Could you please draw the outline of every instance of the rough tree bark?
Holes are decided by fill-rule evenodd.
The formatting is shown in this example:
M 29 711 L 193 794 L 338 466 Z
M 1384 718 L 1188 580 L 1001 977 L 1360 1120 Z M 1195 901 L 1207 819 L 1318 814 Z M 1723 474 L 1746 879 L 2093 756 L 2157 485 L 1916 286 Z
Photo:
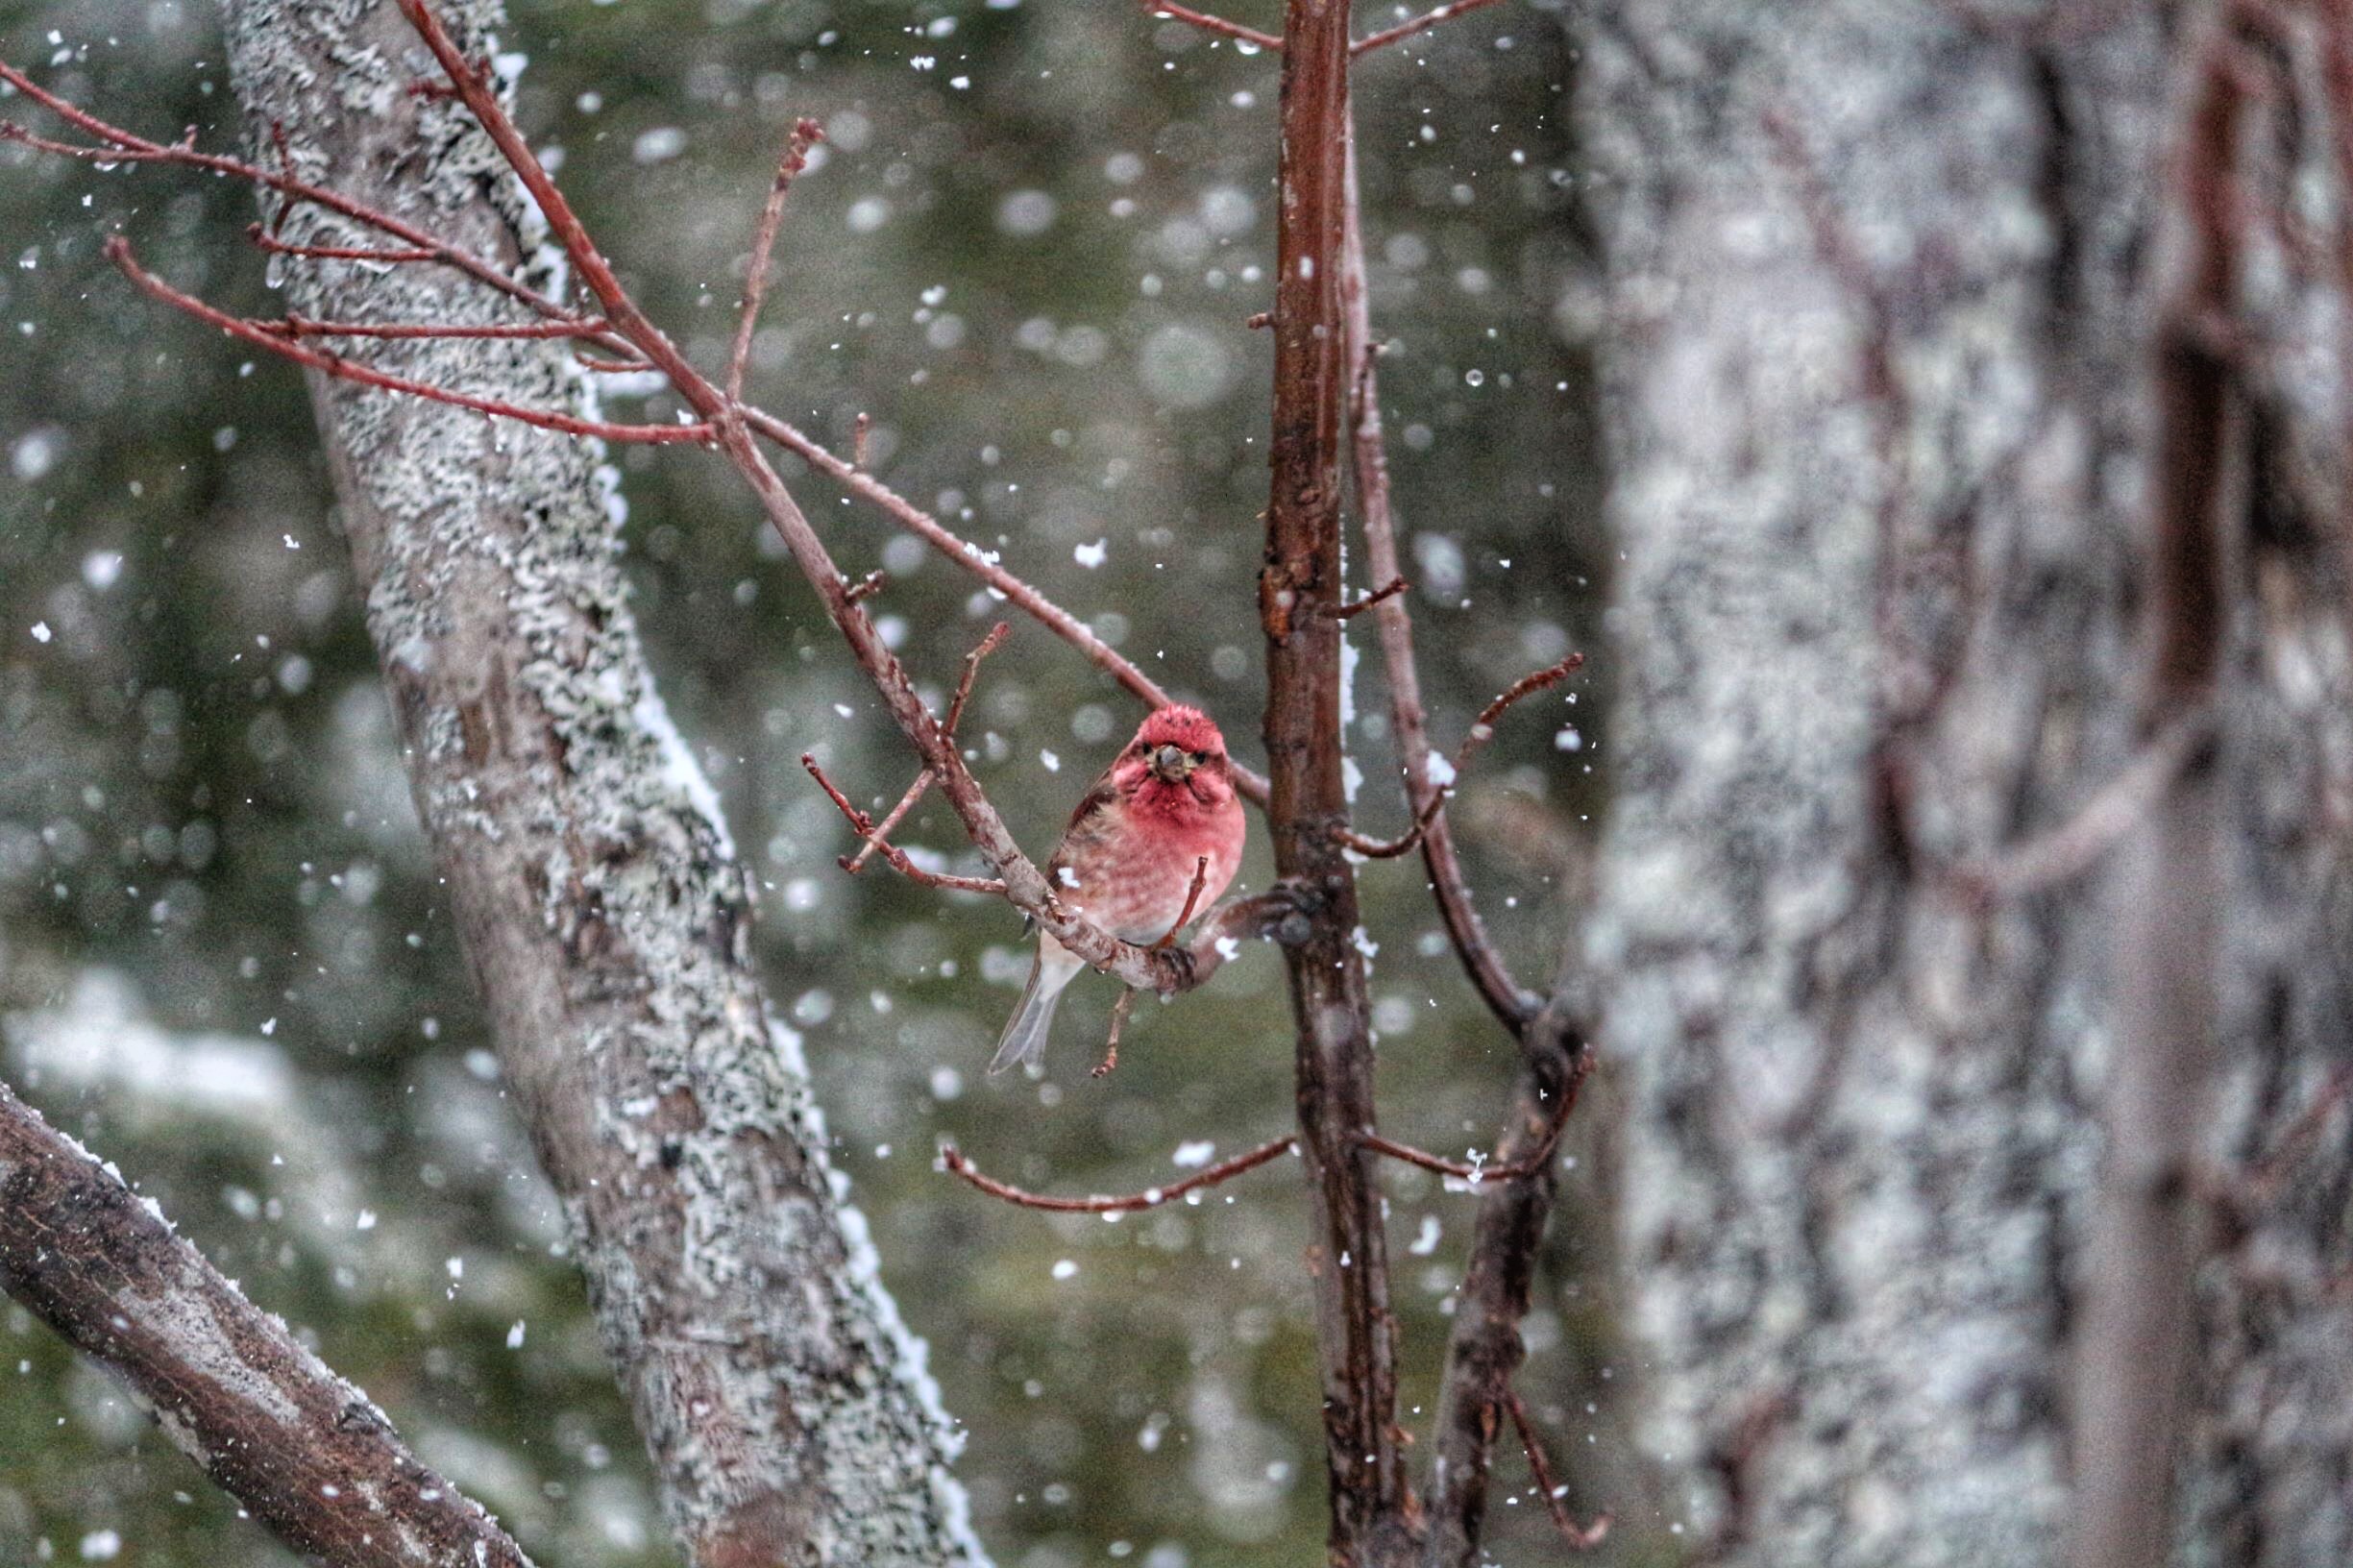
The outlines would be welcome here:
M 411 1455 L 374 1402 L 306 1350 L 282 1321 L 254 1306 L 112 1170 L 0 1086 L 0 1288 L 116 1376 L 175 1446 L 289 1545 L 345 1568 L 530 1568 L 529 1559 L 490 1515 Z
M 1396 1334 L 1390 1308 L 1383 1201 L 1372 1178 L 1375 1156 L 1357 1139 L 1376 1127 L 1373 1044 L 1354 873 L 1333 831 L 1348 823 L 1340 727 L 1340 623 L 1332 612 L 1347 596 L 1341 570 L 1340 443 L 1347 396 L 1346 333 L 1340 287 L 1347 197 L 1349 9 L 1343 0 L 1289 0 L 1286 14 L 1281 91 L 1272 478 L 1259 601 L 1268 654 L 1264 727 L 1271 790 L 1267 817 L 1278 875 L 1311 898 L 1302 941 L 1284 941 L 1296 1030 L 1296 1091 L 1301 1151 L 1309 1184 L 1334 1562 L 1380 1568 L 1411 1560 L 1419 1532 L 1396 1422 Z
M 2101 1144 L 2097 1107 L 2120 1020 L 2111 867 L 2097 856 L 2038 889 L 1993 894 L 1965 871 L 2065 821 L 2134 758 L 2144 649 L 2133 635 L 2140 522 L 2150 497 L 2152 258 L 2191 7 L 1634 0 L 1597 12 L 1581 94 L 1615 305 L 1604 344 L 1622 576 L 1617 792 L 1587 958 L 1603 989 L 1602 1042 L 1630 1079 L 1623 1223 L 1637 1324 L 1650 1340 L 1651 1437 L 1692 1481 L 1690 1517 L 1706 1561 L 2029 1565 L 2056 1561 L 2071 1508 L 2069 1362 L 2078 1352 Z M 2204 1228 L 2177 1545 L 2182 1561 L 2283 1564 L 2352 1559 L 2346 1215 L 2342 827 L 2348 745 L 2340 291 L 2298 284 L 2298 229 L 2325 233 L 2345 202 L 2319 159 L 2331 130 L 2293 40 L 2252 52 L 2277 77 L 2261 124 L 2233 146 L 2251 193 L 2234 358 L 2249 411 L 2231 449 L 2251 478 L 2233 514 L 2212 784 L 2219 835 L 2219 1073 L 2196 1109 Z
M 664 712 L 626 604 L 613 478 L 587 442 L 320 379 L 312 386 L 342 512 L 421 813 L 500 1050 L 547 1173 L 562 1197 L 605 1341 L 652 1456 L 669 1517 L 698 1568 L 806 1563 L 934 1565 L 978 1558 L 920 1352 L 881 1289 L 860 1217 L 836 1193 L 794 1036 L 769 1013 L 748 961 L 750 894 L 709 789 Z M 413 30 L 380 0 L 228 0 L 229 60 L 256 158 L 274 160 L 273 125 L 297 169 L 549 282 L 551 268 L 498 154 L 458 105 L 407 88 L 435 74 Z M 487 292 L 442 269 L 316 262 L 288 270 L 289 304 L 306 316 L 446 322 L 492 319 Z M 375 362 L 421 379 L 548 406 L 584 398 L 567 345 L 478 339 L 382 345 Z M 471 57 L 484 56 L 501 16 L 494 0 L 461 0 L 442 12 Z M 282 233 L 294 243 L 372 245 L 376 238 L 302 208 Z

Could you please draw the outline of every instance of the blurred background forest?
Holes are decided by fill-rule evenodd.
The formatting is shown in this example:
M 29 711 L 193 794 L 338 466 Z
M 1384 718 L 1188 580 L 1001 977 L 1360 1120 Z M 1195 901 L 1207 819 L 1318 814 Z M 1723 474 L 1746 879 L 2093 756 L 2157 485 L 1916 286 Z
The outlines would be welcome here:
M 509 1109 L 420 838 L 298 377 L 135 296 L 97 253 L 118 224 L 172 280 L 237 309 L 271 311 L 244 187 L 154 171 L 109 175 L 0 148 L 0 1076 L 135 1179 L 210 1257 L 381 1403 L 422 1454 L 505 1518 L 543 1564 L 617 1568 L 675 1562 L 550 1201 Z M 655 316 L 707 361 L 729 331 L 752 219 L 793 116 L 821 118 L 830 140 L 794 193 L 753 374 L 761 401 L 838 445 L 870 412 L 872 466 L 1079 613 L 1259 760 L 1257 570 L 1269 350 L 1244 321 L 1271 302 L 1275 61 L 1113 0 L 520 0 L 507 45 L 526 55 L 519 116 Z M 1038 1568 L 1129 1557 L 1154 1568 L 1314 1561 L 1324 1531 L 1303 1200 L 1288 1164 L 1181 1208 L 1118 1222 L 1012 1211 L 935 1172 L 934 1147 L 952 1139 L 995 1175 L 1062 1192 L 1127 1190 L 1167 1178 L 1184 1144 L 1238 1150 L 1290 1124 L 1288 1016 L 1275 957 L 1260 951 L 1173 1007 L 1140 1010 L 1115 1076 L 1090 1081 L 1113 989 L 1081 985 L 1038 1082 L 981 1076 L 1028 952 L 1006 908 L 836 870 L 847 832 L 795 760 L 814 747 L 855 794 L 895 796 L 914 765 L 728 471 L 695 453 L 624 452 L 631 577 L 668 697 L 762 886 L 761 960 L 772 994 L 803 1034 L 844 1170 L 969 1444 L 958 1468 L 999 1561 Z M 1375 328 L 1435 739 L 1450 747 L 1480 704 L 1527 669 L 1600 644 L 1606 576 L 1585 340 L 1595 299 L 1565 114 L 1573 60 L 1554 0 L 1512 0 L 1372 61 L 1358 76 Z M 125 1397 L 16 1308 L 0 1309 L 0 1560 L 266 1565 L 291 1561 L 153 1433 Z M 1507 722 L 1454 814 L 1483 907 L 1521 973 L 1550 973 L 1600 791 L 1601 667 Z M 1411 860 L 1365 874 L 1386 1129 L 1442 1153 L 1490 1144 L 1515 1053 L 1458 978 Z M 200 2 L 4 4 L 0 54 L 143 134 L 234 138 L 212 12 Z M 1521 1384 L 1583 1508 L 1621 1508 L 1607 1560 L 1649 1560 L 1669 1539 L 1633 1503 L 1607 1416 L 1615 1365 L 1588 1158 L 1555 1221 Z M 1037 853 L 1138 717 L 1128 700 L 1050 636 L 1020 622 L 965 725 L 983 781 Z M 891 570 L 885 626 L 916 670 L 942 683 L 999 610 L 969 581 L 814 479 L 796 487 L 849 571 Z M 1389 1167 L 1409 1409 L 1422 1431 L 1472 1201 Z M 1365 662 L 1353 724 L 1368 829 L 1400 826 L 1375 661 Z M 1496 1507 L 1495 1558 L 1546 1560 L 1558 1550 L 1528 1498 Z M 956 850 L 961 834 L 935 803 L 903 839 Z

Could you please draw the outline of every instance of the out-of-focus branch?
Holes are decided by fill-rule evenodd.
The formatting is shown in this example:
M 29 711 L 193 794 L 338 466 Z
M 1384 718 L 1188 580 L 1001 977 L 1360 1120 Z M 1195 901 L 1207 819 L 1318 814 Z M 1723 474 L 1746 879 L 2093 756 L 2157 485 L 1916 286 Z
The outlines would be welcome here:
M 1409 835 L 1419 844 L 1433 892 L 1451 942 L 1483 1000 L 1515 1037 L 1523 1032 L 1541 1003 L 1516 983 L 1474 906 L 1442 808 L 1444 794 L 1432 782 L 1426 715 L 1420 693 L 1409 609 L 1404 596 L 1384 599 L 1373 610 L 1389 691 L 1391 728 L 1414 826 Z M 1393 581 L 1401 577 L 1371 331 L 1352 124 L 1345 131 L 1346 196 L 1340 281 L 1352 415 L 1351 474 L 1369 571 L 1375 581 Z
M 2209 748 L 2176 771 L 2133 835 L 2118 889 L 2116 1035 L 2104 1097 L 2105 1149 L 2074 1371 L 2072 1568 L 2133 1568 L 2166 1559 L 2174 1545 L 2173 1483 L 2189 1390 L 2200 1231 L 2195 1168 L 2218 1026 L 2217 959 L 2222 876 L 2218 759 Z M 2184 35 L 2181 102 L 2166 191 L 2169 207 L 2150 372 L 2156 411 L 2142 571 L 2148 664 L 2140 728 L 2152 744 L 2170 716 L 2216 707 L 2227 633 L 2231 369 L 2223 343 L 2236 302 L 2238 208 L 2234 169 L 2244 95 L 2236 62 L 2238 9 L 2229 3 Z
M 122 1382 L 177 1448 L 294 1551 L 351 1568 L 529 1568 L 529 1558 L 486 1511 L 416 1458 L 367 1395 L 324 1365 L 278 1318 L 255 1306 L 119 1176 L 0 1085 L 0 1288 Z
M 2202 709 L 2170 717 L 2124 768 L 2088 798 L 2071 816 L 2049 830 L 1980 861 L 1958 868 L 1952 874 L 1967 892 L 1985 898 L 2017 896 L 2055 887 L 2086 872 L 2145 820 L 2146 814 L 2179 775 L 2216 737 L 2214 713 Z

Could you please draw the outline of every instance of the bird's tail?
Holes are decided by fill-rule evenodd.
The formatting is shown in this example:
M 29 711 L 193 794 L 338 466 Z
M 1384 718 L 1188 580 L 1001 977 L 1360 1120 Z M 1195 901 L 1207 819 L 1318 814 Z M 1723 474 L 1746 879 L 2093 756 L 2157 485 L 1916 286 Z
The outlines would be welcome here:
M 995 1074 L 1018 1063 L 1040 1061 L 1062 992 L 1085 964 L 1043 933 L 1021 1000 L 1002 1034 L 988 1072 Z

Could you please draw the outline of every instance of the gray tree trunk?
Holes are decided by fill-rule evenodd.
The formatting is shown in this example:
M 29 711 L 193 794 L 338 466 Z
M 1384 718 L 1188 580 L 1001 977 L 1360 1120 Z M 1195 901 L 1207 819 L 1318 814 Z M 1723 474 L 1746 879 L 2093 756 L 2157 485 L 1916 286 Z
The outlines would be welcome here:
M 2061 823 L 2133 756 L 2140 651 L 2132 621 L 2146 466 L 2151 269 L 2178 50 L 2171 7 L 1848 0 L 1633 0 L 1598 10 L 1580 95 L 1613 302 L 1604 341 L 1620 576 L 1614 809 L 1590 943 L 1607 1065 L 1630 1092 L 1621 1218 L 1654 1445 L 1690 1486 L 1679 1515 L 1706 1561 L 2034 1566 L 2058 1560 L 2071 1519 L 2069 1381 L 2102 1158 L 2099 1102 L 2118 1010 L 2114 856 L 2045 892 L 1981 899 L 1949 872 Z M 2203 1262 L 2178 1534 L 2184 1562 L 2291 1564 L 2353 1561 L 2353 1323 L 2342 1287 L 2352 1158 L 2341 1106 L 2281 1152 L 2281 1138 L 2346 1060 L 2341 844 L 2349 747 L 2335 290 L 2306 285 L 2265 204 L 2327 230 L 2340 210 L 2307 59 L 2283 46 L 2282 90 L 2251 124 L 2237 490 L 2219 743 L 2221 1072 L 2205 1092 L 2202 1187 L 2218 1196 Z
M 770 1014 L 748 961 L 750 886 L 701 775 L 664 712 L 626 602 L 613 477 L 589 443 L 340 382 L 313 382 L 320 423 L 418 805 L 512 1086 L 567 1215 L 608 1349 L 652 1457 L 670 1518 L 697 1568 L 942 1564 L 979 1559 L 947 1462 L 949 1436 L 916 1344 L 881 1288 L 862 1222 L 837 1193 L 794 1036 Z M 431 64 L 393 7 L 381 0 L 227 0 L 230 63 L 256 159 L 275 161 L 270 126 L 282 126 L 297 170 L 550 283 L 553 270 L 493 148 L 456 106 L 406 90 Z M 304 261 L 284 267 L 288 304 L 310 318 L 442 322 L 516 320 L 516 308 L 444 268 Z M 476 340 L 385 345 L 372 360 L 416 379 L 542 407 L 583 404 L 582 380 L 563 344 Z M 452 0 L 441 12 L 471 55 L 486 55 L 502 18 L 495 0 Z M 379 237 L 305 208 L 283 230 L 295 242 L 371 246 Z

